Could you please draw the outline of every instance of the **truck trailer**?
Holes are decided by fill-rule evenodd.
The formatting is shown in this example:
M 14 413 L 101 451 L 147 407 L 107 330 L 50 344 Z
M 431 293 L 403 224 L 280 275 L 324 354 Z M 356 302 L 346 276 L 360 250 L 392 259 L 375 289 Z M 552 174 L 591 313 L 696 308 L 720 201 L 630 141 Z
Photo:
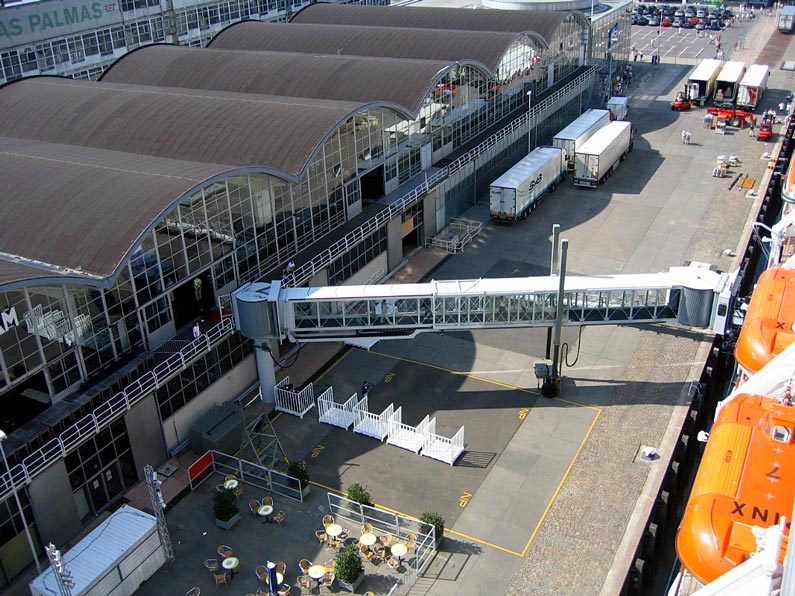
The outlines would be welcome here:
M 766 88 L 769 75 L 769 65 L 764 65 L 755 64 L 750 66 L 741 80 L 738 89 L 736 105 L 751 111 L 755 109 Z
M 547 190 L 552 190 L 566 174 L 563 148 L 545 146 L 536 148 L 490 185 L 490 214 L 500 220 L 513 221 L 523 219 L 536 207 Z
M 628 98 L 624 97 L 614 96 L 609 99 L 607 103 L 607 107 L 612 114 L 612 120 L 626 120 L 628 112 Z
M 734 107 L 738 94 L 740 83 L 746 71 L 746 65 L 742 62 L 730 61 L 725 63 L 715 83 L 715 90 L 713 98 L 713 105 L 720 107 Z
M 714 90 L 716 80 L 720 72 L 723 64 L 720 60 L 712 59 L 703 59 L 695 70 L 688 79 L 685 89 L 685 98 L 690 101 L 692 106 L 704 106 Z
M 570 171 L 574 169 L 574 158 L 577 147 L 586 142 L 595 132 L 609 123 L 611 119 L 609 110 L 601 109 L 589 109 L 554 136 L 552 140 L 552 145 L 563 149 L 567 167 Z
M 611 175 L 632 149 L 633 145 L 633 135 L 630 121 L 613 121 L 595 134 L 577 150 L 575 157 L 575 168 L 573 181 L 575 185 L 582 186 L 595 187 L 604 180 Z

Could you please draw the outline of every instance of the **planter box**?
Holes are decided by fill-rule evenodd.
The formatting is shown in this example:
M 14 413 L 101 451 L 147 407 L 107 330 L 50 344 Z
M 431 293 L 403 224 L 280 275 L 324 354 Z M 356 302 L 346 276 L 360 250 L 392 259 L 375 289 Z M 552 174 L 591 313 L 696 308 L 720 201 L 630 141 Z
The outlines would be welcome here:
M 346 590 L 352 593 L 360 586 L 364 578 L 364 574 L 361 574 L 350 584 L 341 580 L 341 579 L 337 578 L 338 583 L 341 588 Z
M 227 530 L 231 529 L 241 518 L 241 515 L 238 513 L 231 518 L 227 521 L 223 521 L 216 518 L 215 521 L 216 526 L 222 529 Z

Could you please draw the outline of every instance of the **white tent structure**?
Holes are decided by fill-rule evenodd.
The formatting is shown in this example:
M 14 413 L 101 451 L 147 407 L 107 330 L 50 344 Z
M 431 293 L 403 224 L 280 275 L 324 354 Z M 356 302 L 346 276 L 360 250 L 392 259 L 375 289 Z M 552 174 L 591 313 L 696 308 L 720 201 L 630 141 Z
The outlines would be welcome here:
M 101 523 L 76 545 L 61 556 L 66 568 L 71 573 L 75 585 L 71 590 L 72 596 L 128 596 L 134 593 L 144 581 L 153 575 L 166 561 L 166 554 L 158 535 L 156 517 L 131 507 L 126 504 Z M 32 596 L 56 596 L 60 593 L 52 567 L 48 569 L 29 584 Z

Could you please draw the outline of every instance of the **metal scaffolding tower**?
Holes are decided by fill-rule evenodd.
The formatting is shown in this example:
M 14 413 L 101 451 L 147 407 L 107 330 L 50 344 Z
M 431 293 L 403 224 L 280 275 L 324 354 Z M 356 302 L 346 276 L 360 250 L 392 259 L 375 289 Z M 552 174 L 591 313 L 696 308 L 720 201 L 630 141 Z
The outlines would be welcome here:
M 144 477 L 149 493 L 154 513 L 157 520 L 158 533 L 168 561 L 173 562 L 175 557 L 167 525 L 164 512 L 166 505 L 162 495 L 161 488 L 162 483 L 159 479 L 156 472 L 150 464 L 144 465 Z

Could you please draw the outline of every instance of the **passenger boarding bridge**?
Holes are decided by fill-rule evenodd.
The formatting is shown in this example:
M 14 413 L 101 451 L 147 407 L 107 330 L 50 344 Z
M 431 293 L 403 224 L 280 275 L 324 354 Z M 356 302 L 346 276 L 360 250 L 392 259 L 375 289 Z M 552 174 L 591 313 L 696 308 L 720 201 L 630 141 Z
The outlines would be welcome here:
M 263 397 L 272 401 L 275 374 L 267 342 L 286 338 L 296 342 L 341 341 L 352 338 L 401 339 L 413 337 L 420 332 L 492 328 L 554 327 L 558 319 L 558 296 L 562 294 L 561 325 L 577 325 L 670 322 L 703 327 L 712 326 L 720 332 L 728 311 L 727 276 L 699 266 L 673 268 L 667 272 L 654 274 L 589 276 L 567 276 L 561 293 L 559 276 L 442 281 L 424 283 L 296 288 L 283 288 L 280 281 L 248 284 L 235 291 L 233 304 L 236 324 L 241 333 L 257 342 L 257 360 Z

